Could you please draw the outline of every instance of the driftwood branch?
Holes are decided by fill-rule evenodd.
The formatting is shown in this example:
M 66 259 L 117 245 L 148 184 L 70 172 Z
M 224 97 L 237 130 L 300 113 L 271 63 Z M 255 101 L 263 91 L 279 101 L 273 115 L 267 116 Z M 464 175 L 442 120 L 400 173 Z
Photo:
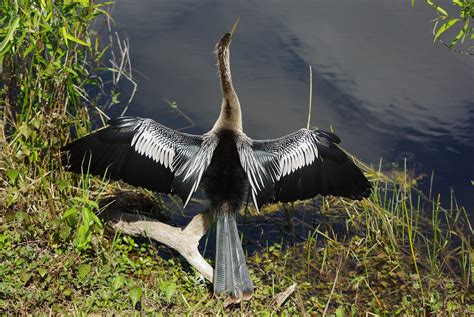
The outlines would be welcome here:
M 212 223 L 212 215 L 208 212 L 204 212 L 196 215 L 185 228 L 174 227 L 151 218 L 134 214 L 122 213 L 119 219 L 112 223 L 112 227 L 123 233 L 134 236 L 145 236 L 164 244 L 177 251 L 195 268 L 208 280 L 212 282 L 213 276 L 213 268 L 205 260 L 200 253 L 198 249 L 199 242 L 202 237 L 208 230 Z
M 280 307 L 295 290 L 297 286 L 297 283 L 294 283 L 284 291 L 277 294 L 276 294 L 271 303 L 272 306 Z

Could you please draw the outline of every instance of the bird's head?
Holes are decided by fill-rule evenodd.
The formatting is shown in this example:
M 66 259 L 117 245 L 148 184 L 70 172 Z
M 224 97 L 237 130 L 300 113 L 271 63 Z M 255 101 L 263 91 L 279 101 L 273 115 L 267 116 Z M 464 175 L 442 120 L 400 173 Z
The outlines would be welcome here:
M 225 33 L 222 37 L 217 44 L 216 49 L 217 47 L 217 54 L 220 56 L 226 52 L 229 48 L 231 43 L 232 37 L 236 29 L 240 19 L 240 17 L 239 17 L 234 24 L 230 32 Z

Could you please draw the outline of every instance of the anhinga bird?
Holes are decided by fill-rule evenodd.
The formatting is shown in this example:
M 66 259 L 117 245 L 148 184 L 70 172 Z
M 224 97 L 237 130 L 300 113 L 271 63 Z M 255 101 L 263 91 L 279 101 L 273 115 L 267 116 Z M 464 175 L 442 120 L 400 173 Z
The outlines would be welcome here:
M 150 119 L 123 117 L 112 119 L 107 128 L 97 131 L 66 146 L 63 164 L 68 165 L 70 170 L 79 173 L 83 170 L 96 175 L 105 175 L 115 180 L 122 180 L 132 185 L 140 186 L 157 192 L 178 194 L 182 199 L 185 207 L 200 185 L 204 189 L 217 222 L 215 266 L 213 282 L 215 295 L 229 296 L 237 301 L 250 298 L 253 293 L 253 286 L 247 267 L 236 224 L 236 216 L 249 194 L 256 208 L 272 202 L 288 202 L 310 198 L 318 194 L 340 196 L 355 199 L 361 199 L 369 194 L 371 185 L 356 165 L 337 145 L 341 141 L 335 134 L 314 129 L 303 129 L 278 139 L 264 140 L 252 140 L 243 131 L 240 104 L 232 83 L 229 56 L 232 33 L 225 33 L 216 46 L 222 95 L 222 103 L 219 117 L 211 130 L 203 135 L 192 135 L 170 129 Z

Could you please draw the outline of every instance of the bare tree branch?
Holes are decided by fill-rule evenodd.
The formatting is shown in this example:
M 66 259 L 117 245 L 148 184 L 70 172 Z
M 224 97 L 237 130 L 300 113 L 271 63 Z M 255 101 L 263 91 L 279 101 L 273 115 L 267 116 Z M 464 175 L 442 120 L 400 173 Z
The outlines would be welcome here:
M 145 236 L 164 244 L 177 251 L 195 268 L 208 280 L 212 282 L 213 276 L 213 269 L 202 256 L 198 249 L 199 242 L 202 237 L 208 230 L 212 223 L 212 215 L 208 212 L 204 212 L 196 215 L 185 228 L 174 227 L 151 218 L 134 214 L 122 213 L 119 218 L 113 221 L 112 227 L 120 232 L 134 236 Z

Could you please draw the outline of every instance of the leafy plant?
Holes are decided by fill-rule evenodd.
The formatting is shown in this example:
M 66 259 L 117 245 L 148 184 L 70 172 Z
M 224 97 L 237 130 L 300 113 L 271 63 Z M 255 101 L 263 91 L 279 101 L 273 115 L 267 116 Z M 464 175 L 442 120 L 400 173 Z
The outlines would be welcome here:
M 457 33 L 447 46 L 452 49 L 459 41 L 464 42 L 466 38 L 474 41 L 474 27 L 473 23 L 474 17 L 474 0 L 452 0 L 452 4 L 456 9 L 454 15 L 447 14 L 449 12 L 437 4 L 432 0 L 426 0 L 427 4 L 437 11 L 437 16 L 434 21 L 435 23 L 433 29 L 433 38 L 434 42 L 440 40 L 440 36 L 450 29 L 457 27 Z

